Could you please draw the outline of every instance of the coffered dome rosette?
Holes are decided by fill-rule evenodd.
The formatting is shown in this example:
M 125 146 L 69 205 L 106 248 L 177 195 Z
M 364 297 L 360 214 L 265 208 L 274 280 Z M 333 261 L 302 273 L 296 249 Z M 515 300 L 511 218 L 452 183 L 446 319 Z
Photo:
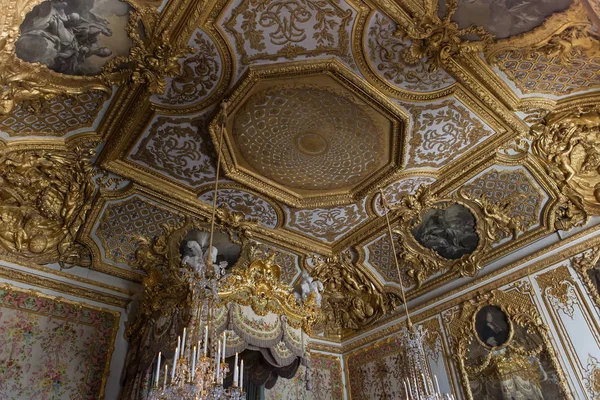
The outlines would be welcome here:
M 318 63 L 300 63 L 290 67 L 259 67 L 252 69 L 231 97 L 225 127 L 224 167 L 228 177 L 294 207 L 312 207 L 338 205 L 350 203 L 367 191 L 381 178 L 398 171 L 401 165 L 405 136 L 404 132 L 406 117 L 401 110 L 385 97 L 355 77 L 353 73 L 335 60 Z M 211 121 L 210 130 L 214 143 L 217 141 L 222 112 Z

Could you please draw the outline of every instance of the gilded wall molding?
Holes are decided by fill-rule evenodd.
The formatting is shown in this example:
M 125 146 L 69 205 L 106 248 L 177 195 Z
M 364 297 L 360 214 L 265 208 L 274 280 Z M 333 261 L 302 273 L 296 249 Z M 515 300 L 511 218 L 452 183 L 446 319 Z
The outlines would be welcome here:
M 595 283 L 591 280 L 590 274 L 597 266 L 600 259 L 600 247 L 595 247 L 581 254 L 571 258 L 571 265 L 578 274 L 579 277 L 586 287 L 587 291 L 595 303 L 596 307 L 600 307 L 600 294 L 599 289 Z
M 575 284 L 567 266 L 563 265 L 548 272 L 536 276 L 535 278 L 542 292 L 544 297 L 549 299 L 552 303 L 554 309 L 558 308 L 571 318 L 573 318 L 574 312 L 574 302 L 577 302 L 577 297 L 574 290 Z
M 589 393 L 595 396 L 600 396 L 600 363 L 597 358 L 590 355 L 588 357 L 584 380 L 586 389 Z
M 7 267 L 0 265 L 0 277 L 8 281 L 19 282 L 30 285 L 49 290 L 53 290 L 62 293 L 120 308 L 125 309 L 130 299 L 94 290 L 84 287 L 35 274 L 30 273 Z

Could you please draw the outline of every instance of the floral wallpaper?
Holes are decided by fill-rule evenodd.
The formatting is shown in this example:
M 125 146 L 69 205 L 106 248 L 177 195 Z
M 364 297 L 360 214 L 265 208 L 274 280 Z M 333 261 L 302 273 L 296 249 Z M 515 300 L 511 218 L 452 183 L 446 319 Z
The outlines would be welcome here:
M 396 399 L 401 398 L 402 390 L 400 386 L 401 379 L 399 370 L 403 362 L 401 351 L 402 345 L 397 337 L 380 342 L 367 348 L 348 355 L 347 360 L 348 376 L 351 377 L 349 384 L 352 399 Z
M 26 291 L 3 284 L 0 288 L 0 336 L 6 345 L 0 346 L 0 399 L 52 400 L 57 399 L 94 399 L 103 398 L 105 381 L 109 370 L 110 358 L 119 324 L 119 313 L 70 302 L 31 291 Z
M 399 334 L 393 336 L 374 343 L 345 355 L 347 374 L 349 381 L 349 395 L 350 400 L 377 399 L 404 399 L 403 381 L 402 369 L 406 361 L 402 349 L 406 346 Z M 443 343 L 443 336 L 440 318 L 436 316 L 417 323 L 426 333 L 424 343 L 424 349 L 429 371 L 437 379 L 442 392 L 451 393 L 451 385 L 449 375 L 448 352 Z
M 265 391 L 265 400 L 290 400 L 294 399 L 311 400 L 340 400 L 344 398 L 344 392 L 340 359 L 336 356 L 312 353 L 310 357 L 311 361 L 311 389 L 307 391 L 306 368 L 301 365 L 293 379 L 286 379 L 280 378 L 272 389 Z

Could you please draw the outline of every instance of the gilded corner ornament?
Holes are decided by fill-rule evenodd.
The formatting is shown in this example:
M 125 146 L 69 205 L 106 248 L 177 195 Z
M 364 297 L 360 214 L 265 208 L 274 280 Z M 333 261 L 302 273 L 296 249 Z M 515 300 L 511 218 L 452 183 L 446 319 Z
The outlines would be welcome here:
M 590 215 L 598 215 L 600 211 L 600 140 L 600 106 L 595 106 L 550 113 L 542 121 L 531 126 L 529 134 L 531 141 L 531 151 L 557 185 L 561 195 L 556 211 L 555 228 L 564 230 L 584 225 L 587 221 Z
M 76 239 L 91 204 L 94 193 L 93 174 L 90 159 L 93 154 L 92 150 L 77 147 L 73 149 L 59 150 L 5 150 L 0 153 L 0 191 L 2 200 L 0 206 L 0 253 L 10 253 L 37 263 L 45 263 L 60 262 L 66 265 L 89 265 L 89 254 L 83 246 L 77 243 Z
M 349 333 L 367 328 L 389 313 L 394 312 L 400 303 L 399 296 L 390 292 L 385 292 L 374 285 L 370 278 L 356 267 L 344 253 L 331 257 L 315 257 L 315 267 L 311 272 L 311 276 L 323 283 L 324 288 L 319 325 L 324 327 L 326 336 L 342 338 Z

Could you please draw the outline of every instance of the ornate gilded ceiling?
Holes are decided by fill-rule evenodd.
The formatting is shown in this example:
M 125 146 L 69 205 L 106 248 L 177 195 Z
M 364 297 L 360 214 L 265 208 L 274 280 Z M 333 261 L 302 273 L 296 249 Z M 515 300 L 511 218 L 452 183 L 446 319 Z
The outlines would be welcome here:
M 25 221 L 33 216 L 57 231 L 51 238 L 60 249 L 30 248 L 25 256 L 44 262 L 66 257 L 75 242 L 85 245 L 94 269 L 136 281 L 141 277 L 131 266 L 139 236 L 153 236 L 162 224 L 174 224 L 187 217 L 205 217 L 213 202 L 217 153 L 221 150 L 224 174 L 217 204 L 258 222 L 251 228 L 254 239 L 276 249 L 286 280 L 293 281 L 302 269 L 318 269 L 331 284 L 331 301 L 347 296 L 355 309 L 351 314 L 329 315 L 341 328 L 332 335 L 367 327 L 394 308 L 400 280 L 394 268 L 378 190 L 382 188 L 393 209 L 390 215 L 403 261 L 401 278 L 412 299 L 459 277 L 485 273 L 485 265 L 557 230 L 572 230 L 600 212 L 600 183 L 598 143 L 600 87 L 599 3 L 595 0 L 494 1 L 490 0 L 323 1 L 187 0 L 93 0 L 84 3 L 71 0 L 0 0 L 0 138 L 9 173 L 0 183 L 3 195 L 1 228 L 3 252 L 25 252 L 21 235 Z M 68 215 L 53 217 L 41 203 L 17 196 L 20 180 L 9 174 L 13 170 L 26 176 L 32 168 L 45 186 L 60 181 L 52 198 L 78 213 L 82 226 L 63 227 Z M 442 218 L 454 230 L 457 218 L 471 218 L 477 244 L 455 244 L 466 248 L 464 257 L 451 261 L 441 256 L 440 243 L 432 243 L 427 226 Z M 72 150 L 82 147 L 97 150 L 80 174 L 52 176 Z M 69 182 L 81 175 L 94 181 L 95 195 L 71 198 Z M 26 150 L 43 154 L 53 166 L 29 165 L 20 153 Z M 312 255 L 337 256 L 345 251 L 347 256 L 312 262 Z M 225 127 L 223 143 L 217 144 L 222 122 Z M 428 195 L 417 190 L 422 184 L 430 188 Z M 344 279 L 360 282 L 344 287 Z M 219 106 L 227 100 L 226 114 Z

